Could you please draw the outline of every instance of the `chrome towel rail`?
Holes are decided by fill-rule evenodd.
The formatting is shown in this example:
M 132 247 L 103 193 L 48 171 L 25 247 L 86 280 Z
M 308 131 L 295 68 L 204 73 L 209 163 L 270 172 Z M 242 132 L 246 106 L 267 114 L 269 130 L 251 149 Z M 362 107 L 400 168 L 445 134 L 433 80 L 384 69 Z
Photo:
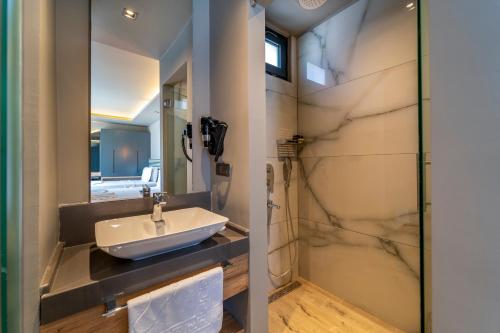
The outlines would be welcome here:
M 111 317 L 115 315 L 122 310 L 126 309 L 129 307 L 125 304 L 126 305 L 118 305 L 117 302 L 116 298 L 111 298 L 113 299 L 110 299 L 104 303 L 105 307 L 105 312 L 100 316 L 107 318 Z M 223 261 L 225 262 L 221 262 L 221 265 L 224 270 L 232 266 L 233 265 L 232 263 L 228 261 Z

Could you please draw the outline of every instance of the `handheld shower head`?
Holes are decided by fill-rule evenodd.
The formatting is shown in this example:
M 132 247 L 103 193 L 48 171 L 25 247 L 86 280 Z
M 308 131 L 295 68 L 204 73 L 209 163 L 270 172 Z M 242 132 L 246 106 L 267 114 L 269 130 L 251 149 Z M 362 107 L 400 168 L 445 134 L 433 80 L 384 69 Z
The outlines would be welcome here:
M 292 162 L 290 157 L 286 157 L 284 158 L 283 169 L 283 178 L 285 185 L 286 189 L 287 188 L 290 186 L 291 176 L 292 166 Z

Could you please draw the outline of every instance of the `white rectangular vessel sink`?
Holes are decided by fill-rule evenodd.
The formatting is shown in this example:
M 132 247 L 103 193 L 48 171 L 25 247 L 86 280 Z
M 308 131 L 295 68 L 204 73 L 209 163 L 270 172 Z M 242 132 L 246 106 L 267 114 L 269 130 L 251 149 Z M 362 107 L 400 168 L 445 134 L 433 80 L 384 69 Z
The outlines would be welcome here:
M 210 237 L 224 228 L 229 219 L 222 216 L 201 208 L 196 207 L 165 212 L 163 214 L 164 223 L 153 223 L 150 214 L 137 216 L 113 219 L 101 221 L 95 224 L 95 234 L 97 247 L 115 257 L 137 260 L 197 244 Z

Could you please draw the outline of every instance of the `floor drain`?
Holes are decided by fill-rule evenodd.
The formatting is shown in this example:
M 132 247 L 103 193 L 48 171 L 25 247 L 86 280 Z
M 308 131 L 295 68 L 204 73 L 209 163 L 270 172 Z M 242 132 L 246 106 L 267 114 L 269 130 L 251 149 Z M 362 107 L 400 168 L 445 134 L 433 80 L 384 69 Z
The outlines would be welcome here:
M 268 297 L 268 302 L 269 304 L 284 296 L 294 290 L 300 287 L 301 283 L 297 281 L 294 281 L 276 291 Z

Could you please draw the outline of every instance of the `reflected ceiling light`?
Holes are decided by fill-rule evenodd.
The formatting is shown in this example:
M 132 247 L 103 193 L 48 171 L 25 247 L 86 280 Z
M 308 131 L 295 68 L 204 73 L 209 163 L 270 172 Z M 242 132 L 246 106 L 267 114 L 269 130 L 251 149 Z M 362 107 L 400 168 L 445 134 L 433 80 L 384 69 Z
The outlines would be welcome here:
M 98 118 L 111 119 L 125 121 L 132 121 L 133 119 L 132 117 L 120 116 L 107 113 L 101 113 L 91 112 L 91 116 L 94 117 Z
M 137 18 L 138 14 L 139 13 L 131 9 L 125 8 L 124 8 L 122 12 L 122 15 L 126 18 L 135 21 Z
M 415 6 L 413 2 L 411 2 L 407 4 L 406 7 L 407 8 L 411 11 L 411 10 L 415 9 Z

